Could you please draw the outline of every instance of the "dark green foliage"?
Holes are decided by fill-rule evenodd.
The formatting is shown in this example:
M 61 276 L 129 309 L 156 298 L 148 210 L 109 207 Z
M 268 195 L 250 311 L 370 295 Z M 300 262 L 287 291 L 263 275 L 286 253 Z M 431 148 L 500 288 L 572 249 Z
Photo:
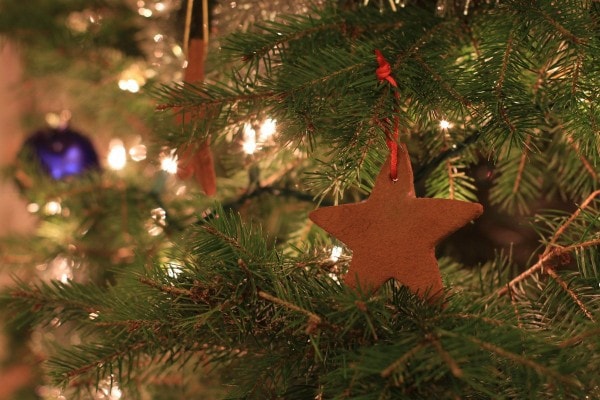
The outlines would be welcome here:
M 67 221 L 47 216 L 40 232 L 51 233 L 39 246 L 14 246 L 13 252 L 35 251 L 47 245 L 46 259 L 65 254 L 102 267 L 101 282 L 21 282 L 1 297 L 0 306 L 20 326 L 47 325 L 59 319 L 81 335 L 83 344 L 57 349 L 47 365 L 54 382 L 82 390 L 112 378 L 132 396 L 147 381 L 160 388 L 172 376 L 184 376 L 182 399 L 210 372 L 225 383 L 217 397 L 236 399 L 529 399 L 598 397 L 599 371 L 600 191 L 600 138 L 598 124 L 600 5 L 591 1 L 504 0 L 496 4 L 476 4 L 468 15 L 439 18 L 433 11 L 435 1 L 415 1 L 396 12 L 369 7 L 346 7 L 334 1 L 308 15 L 289 16 L 261 23 L 222 42 L 223 81 L 155 86 L 151 92 L 165 121 L 177 114 L 192 115 L 189 125 L 156 129 L 157 146 L 177 147 L 209 138 L 227 156 L 219 157 L 219 199 L 215 205 L 203 196 L 159 196 L 164 181 L 133 185 L 110 175 L 39 186 L 30 199 L 40 203 L 57 196 L 80 215 Z M 465 265 L 439 253 L 447 293 L 443 303 L 428 303 L 392 281 L 375 293 L 364 293 L 339 283 L 349 256 L 335 260 L 329 255 L 333 241 L 307 223 L 306 214 L 319 204 L 364 201 L 387 154 L 385 132 L 398 117 L 400 138 L 412 154 L 416 190 L 428 196 L 481 201 L 511 217 L 527 215 L 540 237 L 538 249 L 527 263 L 515 263 L 505 248 L 498 250 L 479 265 Z M 277 141 L 251 156 L 240 156 L 229 142 L 238 143 L 245 123 L 270 117 L 278 121 Z M 375 48 L 383 51 L 399 88 L 376 78 Z M 159 236 L 148 235 L 149 210 L 160 206 L 166 213 Z M 83 3 L 43 2 L 45 11 L 66 15 Z M 55 41 L 65 31 L 46 21 Z M 558 201 L 567 211 L 538 211 Z M 477 236 L 461 246 L 480 247 Z

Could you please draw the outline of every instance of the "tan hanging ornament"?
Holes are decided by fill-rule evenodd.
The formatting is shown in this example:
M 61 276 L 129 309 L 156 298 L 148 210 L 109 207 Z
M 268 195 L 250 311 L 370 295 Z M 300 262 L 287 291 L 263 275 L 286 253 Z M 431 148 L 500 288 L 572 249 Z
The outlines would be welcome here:
M 310 219 L 325 230 L 346 244 L 354 252 L 345 281 L 348 285 L 370 291 L 376 290 L 388 280 L 393 278 L 416 294 L 431 299 L 439 298 L 443 292 L 442 280 L 435 255 L 435 246 L 443 239 L 473 219 L 481 215 L 484 209 L 480 204 L 454 200 L 427 198 L 416 198 L 413 182 L 413 175 L 408 151 L 403 147 L 398 149 L 398 174 L 396 182 L 390 176 L 390 160 L 386 161 L 377 178 L 370 196 L 365 202 L 320 208 L 310 213 Z

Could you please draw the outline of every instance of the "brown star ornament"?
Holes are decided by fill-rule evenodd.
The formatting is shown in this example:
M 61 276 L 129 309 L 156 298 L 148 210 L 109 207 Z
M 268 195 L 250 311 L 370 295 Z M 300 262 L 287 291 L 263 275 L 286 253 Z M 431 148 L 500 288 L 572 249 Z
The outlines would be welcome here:
M 364 202 L 317 209 L 309 215 L 311 220 L 347 245 L 354 253 L 344 281 L 353 288 L 359 285 L 363 290 L 374 291 L 381 287 L 388 279 L 393 278 L 419 296 L 435 299 L 442 295 L 443 289 L 441 277 L 435 254 L 435 246 L 446 237 L 483 213 L 483 208 L 480 204 L 454 200 L 427 198 L 416 198 L 414 189 L 412 169 L 408 153 L 402 145 L 398 150 L 398 178 L 395 182 L 390 176 L 390 159 L 386 161 L 379 174 L 369 198 Z

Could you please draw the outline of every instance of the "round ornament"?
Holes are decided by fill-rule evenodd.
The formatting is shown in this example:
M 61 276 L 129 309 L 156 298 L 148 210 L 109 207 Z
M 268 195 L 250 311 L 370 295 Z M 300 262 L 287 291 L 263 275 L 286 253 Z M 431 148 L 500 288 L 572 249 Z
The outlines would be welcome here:
M 45 172 L 53 179 L 58 180 L 75 175 L 79 175 L 86 171 L 99 168 L 99 163 L 97 154 L 92 143 L 87 137 L 76 131 L 67 127 L 65 128 L 49 128 L 37 131 L 26 140 L 23 146 L 23 150 L 29 153 Z

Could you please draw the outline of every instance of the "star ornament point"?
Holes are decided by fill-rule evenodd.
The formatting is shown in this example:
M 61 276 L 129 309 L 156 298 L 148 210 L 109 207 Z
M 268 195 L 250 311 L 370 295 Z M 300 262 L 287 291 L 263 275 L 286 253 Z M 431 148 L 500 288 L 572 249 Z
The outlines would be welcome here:
M 344 243 L 353 251 L 353 257 L 344 280 L 351 287 L 360 287 L 372 291 L 379 289 L 386 281 L 393 278 L 419 296 L 435 299 L 443 294 L 443 286 L 437 261 L 435 257 L 435 246 L 446 237 L 483 213 L 481 204 L 455 200 L 432 198 L 416 198 L 414 189 L 412 169 L 407 151 L 403 146 L 398 153 L 398 181 L 393 181 L 390 177 L 390 163 L 388 158 L 377 178 L 370 196 L 364 202 L 321 208 L 312 212 L 309 217 L 312 221 Z

